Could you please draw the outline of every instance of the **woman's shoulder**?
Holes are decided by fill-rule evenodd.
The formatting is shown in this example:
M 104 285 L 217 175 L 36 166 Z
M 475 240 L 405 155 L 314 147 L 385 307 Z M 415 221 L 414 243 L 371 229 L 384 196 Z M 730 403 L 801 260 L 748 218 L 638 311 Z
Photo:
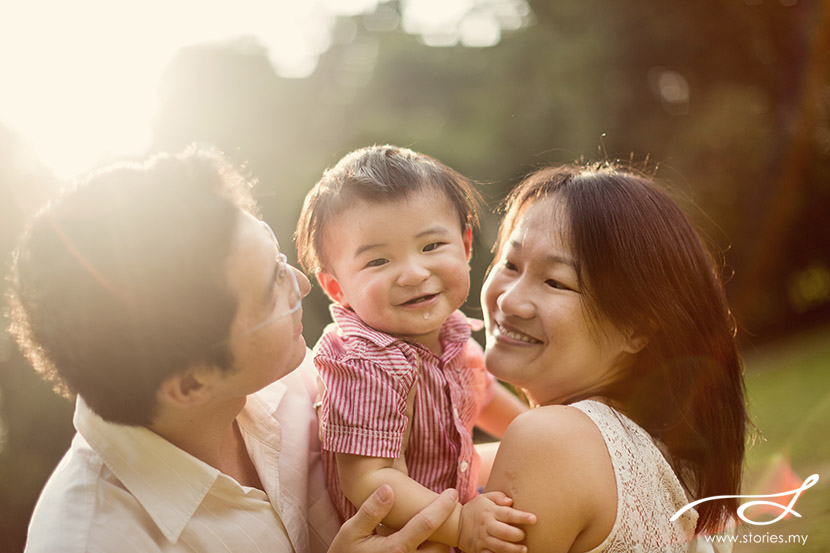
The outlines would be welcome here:
M 575 468 L 574 478 L 584 480 L 584 486 L 593 486 L 598 484 L 597 473 L 609 473 L 613 478 L 613 471 L 603 436 L 594 422 L 580 409 L 566 405 L 552 405 L 531 409 L 517 417 L 509 426 L 502 439 L 500 453 L 507 459 L 515 458 L 515 462 L 528 463 L 534 466 L 536 460 L 543 460 L 539 465 L 540 472 L 554 468 L 566 473 Z
M 560 544 L 569 544 L 561 550 L 566 551 L 573 545 L 590 549 L 602 542 L 613 526 L 616 515 L 616 483 L 612 465 L 602 436 L 597 427 L 585 413 L 575 407 L 557 405 L 536 408 L 522 414 L 512 422 L 501 442 L 488 489 L 499 489 L 512 496 L 516 507 L 536 513 L 540 523 L 528 531 L 528 545 L 535 544 L 540 547 L 531 550 L 558 550 Z
M 569 444 L 568 452 L 574 453 L 582 447 L 603 446 L 602 436 L 596 432 L 596 426 L 591 419 L 580 409 L 567 405 L 552 405 L 534 408 L 523 413 L 510 424 L 505 438 L 511 437 L 518 440 L 528 440 L 528 445 L 541 448 L 551 447 L 560 450 L 563 443 Z

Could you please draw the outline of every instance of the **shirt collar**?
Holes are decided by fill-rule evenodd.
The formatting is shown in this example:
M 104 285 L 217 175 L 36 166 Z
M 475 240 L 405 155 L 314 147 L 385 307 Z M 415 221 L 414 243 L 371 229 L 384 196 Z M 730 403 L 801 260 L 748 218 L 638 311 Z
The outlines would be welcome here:
M 363 338 L 383 348 L 388 346 L 401 339 L 370 327 L 364 322 L 359 317 L 354 311 L 337 304 L 330 304 L 330 311 L 333 319 L 341 330 L 347 336 L 354 336 Z M 459 311 L 455 311 L 443 324 L 439 334 L 439 340 L 444 347 L 450 343 L 466 343 L 471 334 L 471 328 L 475 326 L 475 321 L 469 319 Z
M 199 506 L 220 475 L 220 471 L 177 447 L 146 427 L 115 424 L 104 420 L 90 409 L 78 395 L 74 420 L 75 428 L 87 442 L 101 457 L 106 465 L 142 506 L 169 541 L 175 543 Z M 247 404 L 240 416 L 240 426 L 260 438 L 272 432 L 255 422 L 259 418 L 245 414 L 249 408 Z M 283 395 L 285 386 L 276 382 L 267 388 L 278 399 Z M 248 403 L 254 402 L 253 409 L 260 410 L 265 408 L 257 397 L 248 397 Z
M 91 410 L 78 395 L 74 424 L 77 430 L 96 452 L 100 455 L 107 466 L 144 508 L 168 540 L 175 542 L 212 485 L 218 477 L 219 471 L 185 452 L 145 427 L 115 424 L 105 421 Z

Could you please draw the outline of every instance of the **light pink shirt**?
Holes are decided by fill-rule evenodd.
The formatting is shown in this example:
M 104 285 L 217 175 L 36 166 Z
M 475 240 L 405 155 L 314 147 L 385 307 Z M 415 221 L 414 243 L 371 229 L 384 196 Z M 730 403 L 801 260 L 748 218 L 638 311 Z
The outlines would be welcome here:
M 321 412 L 323 451 L 327 481 L 336 507 L 344 519 L 353 515 L 356 509 L 343 494 L 334 458 L 334 452 L 382 458 L 397 458 L 404 454 L 403 443 L 409 421 L 407 414 L 407 398 L 412 386 L 416 387 L 412 428 L 405 457 L 410 478 L 437 493 L 451 487 L 458 489 L 462 503 L 474 498 L 479 461 L 472 439 L 471 431 L 481 409 L 490 398 L 495 380 L 485 371 L 481 347 L 470 337 L 470 321 L 458 310 L 441 327 L 439 338 L 443 348 L 440 358 L 421 344 L 400 339 L 368 327 L 352 310 L 334 305 L 330 308 L 336 324 L 329 326 L 315 348 L 314 362 L 326 385 Z
M 101 420 L 79 397 L 74 420 L 77 432 L 70 448 L 45 487 L 38 502 L 29 529 L 26 552 L 151 552 L 155 551 L 242 552 L 324 552 L 340 525 L 325 488 L 312 397 L 307 378 L 313 371 L 307 355 L 305 366 L 248 398 L 247 404 L 237 418 L 248 452 L 266 491 L 248 487 L 183 451 L 146 428 L 117 425 Z

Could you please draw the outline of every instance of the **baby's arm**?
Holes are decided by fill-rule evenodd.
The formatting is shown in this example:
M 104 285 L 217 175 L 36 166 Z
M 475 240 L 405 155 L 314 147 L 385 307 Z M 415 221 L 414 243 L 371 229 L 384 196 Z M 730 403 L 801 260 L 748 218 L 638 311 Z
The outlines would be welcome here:
M 483 430 L 495 438 L 501 438 L 509 425 L 516 417 L 527 410 L 529 407 L 503 386 L 495 382 L 492 384 L 493 392 L 489 402 L 482 408 L 476 420 L 476 426 Z
M 459 504 L 440 528 L 429 539 L 471 552 L 486 548 L 496 553 L 520 553 L 526 550 L 524 546 L 513 543 L 523 539 L 525 533 L 508 524 L 534 524 L 535 516 L 509 508 L 512 501 L 501 493 L 478 497 L 463 507 Z M 391 486 L 397 499 L 392 509 L 383 522 L 393 528 L 401 528 L 417 513 L 436 499 L 439 495 L 411 479 L 405 474 L 393 468 L 393 459 L 377 458 L 337 453 L 336 458 L 343 492 L 350 501 L 359 507 L 379 485 L 386 484 Z
M 395 460 L 391 459 L 336 453 L 337 467 L 343 492 L 352 503 L 359 507 L 374 490 L 384 483 L 390 485 L 393 489 L 396 500 L 392 509 L 384 520 L 384 524 L 396 529 L 403 527 L 410 518 L 437 498 L 438 494 L 424 487 L 393 466 Z M 430 539 L 455 547 L 458 543 L 458 530 L 461 508 L 459 503 L 452 514 Z

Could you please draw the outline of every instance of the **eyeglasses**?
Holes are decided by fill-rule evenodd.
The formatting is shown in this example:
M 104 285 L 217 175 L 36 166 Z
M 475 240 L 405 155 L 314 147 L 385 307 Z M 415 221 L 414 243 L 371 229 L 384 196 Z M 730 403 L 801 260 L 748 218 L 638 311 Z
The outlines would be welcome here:
M 231 336 L 228 340 L 243 337 L 252 333 L 278 320 L 288 316 L 298 311 L 302 305 L 302 294 L 294 270 L 287 261 L 287 257 L 283 253 L 279 252 L 279 242 L 274 232 L 268 224 L 263 221 L 260 221 L 267 230 L 275 244 L 277 248 L 277 266 L 275 272 L 275 278 L 278 290 L 284 291 L 287 295 L 289 309 L 274 314 L 262 322 L 241 332 Z

